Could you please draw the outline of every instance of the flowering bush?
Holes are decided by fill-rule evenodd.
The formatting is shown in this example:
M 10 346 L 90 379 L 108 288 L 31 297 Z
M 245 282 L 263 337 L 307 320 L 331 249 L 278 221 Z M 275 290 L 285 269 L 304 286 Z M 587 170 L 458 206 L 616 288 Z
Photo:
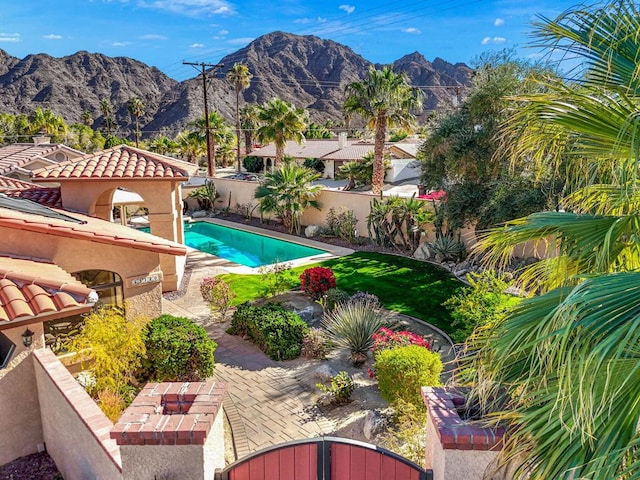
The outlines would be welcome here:
M 216 311 L 220 313 L 222 320 L 224 320 L 227 312 L 231 305 L 232 301 L 236 296 L 227 283 L 220 279 L 216 279 L 215 277 L 206 277 L 201 281 L 200 288 L 201 294 L 203 298 L 209 305 L 212 312 Z
M 402 331 L 394 332 L 388 328 L 382 327 L 372 336 L 373 340 L 373 346 L 371 350 L 375 354 L 380 351 L 409 345 L 416 345 L 432 350 L 430 342 L 423 337 L 414 333 L 407 331 Z
M 322 267 L 315 267 L 304 270 L 300 276 L 301 286 L 303 291 L 315 300 L 321 299 L 328 290 L 336 287 L 336 280 L 333 272 L 330 268 Z
M 381 306 L 379 299 L 376 295 L 366 292 L 361 291 L 357 291 L 356 293 L 351 296 L 349 300 L 352 302 L 367 302 L 375 308 L 380 308 Z

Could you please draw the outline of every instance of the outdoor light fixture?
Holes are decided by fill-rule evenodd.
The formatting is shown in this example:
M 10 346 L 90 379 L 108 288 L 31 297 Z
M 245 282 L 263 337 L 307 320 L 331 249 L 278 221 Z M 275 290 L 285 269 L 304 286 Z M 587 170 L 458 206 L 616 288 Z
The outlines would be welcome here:
M 34 332 L 33 332 L 27 328 L 21 336 L 22 338 L 23 344 L 26 348 L 27 347 L 31 346 L 33 341 Z

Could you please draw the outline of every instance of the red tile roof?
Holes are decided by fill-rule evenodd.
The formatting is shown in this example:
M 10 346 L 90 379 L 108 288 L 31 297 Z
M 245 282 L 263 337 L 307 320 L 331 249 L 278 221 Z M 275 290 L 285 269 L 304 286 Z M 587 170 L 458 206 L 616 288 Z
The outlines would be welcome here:
M 68 273 L 54 264 L 39 261 L 0 256 L 0 324 L 37 317 L 41 318 L 67 311 L 71 315 L 90 307 L 89 296 L 93 291 L 75 279 Z
M 155 153 L 124 145 L 120 145 L 112 148 L 91 154 L 87 154 L 80 158 L 36 170 L 32 174 L 32 178 L 37 181 L 62 181 L 66 180 L 113 179 L 121 180 L 132 179 L 170 179 L 186 180 L 197 172 L 197 166 L 193 164 Z
M 31 213 L 5 208 L 0 208 L 0 226 L 18 230 L 28 231 L 106 244 L 121 246 L 160 253 L 175 255 L 186 255 L 186 247 L 180 244 L 127 227 L 84 215 L 63 210 L 53 210 L 59 213 L 75 218 L 85 223 L 78 223 Z
M 5 176 L 0 175 L 0 192 L 4 193 L 5 190 L 26 190 L 34 188 L 41 188 L 40 186 L 34 183 L 29 182 Z
M 14 144 L 0 147 L 0 174 L 5 174 L 25 165 L 37 158 L 45 159 L 60 150 L 77 154 L 82 154 L 80 152 L 60 144 L 35 144 L 30 143 L 26 144 Z M 49 161 L 55 161 L 50 158 Z
M 61 194 L 59 187 L 43 187 L 33 183 L 15 179 L 8 177 L 0 176 L 0 194 L 4 194 L 13 198 L 21 198 L 33 201 L 49 207 L 58 208 L 62 208 Z

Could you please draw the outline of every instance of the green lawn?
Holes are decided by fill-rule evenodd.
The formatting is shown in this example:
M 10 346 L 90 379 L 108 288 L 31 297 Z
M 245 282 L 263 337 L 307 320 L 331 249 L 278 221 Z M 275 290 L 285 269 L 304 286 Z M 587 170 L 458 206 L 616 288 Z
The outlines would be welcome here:
M 359 290 L 375 294 L 386 308 L 418 318 L 437 326 L 447 332 L 451 331 L 450 324 L 451 318 L 448 311 L 440 305 L 464 285 L 445 270 L 432 264 L 399 256 L 369 252 L 357 252 L 350 255 L 323 262 L 319 265 L 333 268 L 338 287 L 350 293 L 354 293 Z M 248 275 L 226 274 L 221 277 L 228 283 L 237 295 L 234 303 L 240 303 L 261 297 L 264 293 L 264 283 L 259 275 Z M 298 275 L 310 265 L 293 269 L 289 278 L 290 288 L 299 287 Z

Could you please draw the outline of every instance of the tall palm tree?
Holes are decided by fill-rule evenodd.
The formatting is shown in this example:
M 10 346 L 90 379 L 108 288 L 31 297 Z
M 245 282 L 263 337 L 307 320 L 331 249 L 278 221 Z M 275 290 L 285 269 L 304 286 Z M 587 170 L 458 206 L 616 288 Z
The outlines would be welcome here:
M 244 135 L 245 145 L 245 152 L 247 155 L 252 152 L 254 135 L 259 126 L 259 121 L 258 117 L 259 107 L 254 104 L 249 104 L 243 106 L 240 110 L 240 115 L 241 127 Z
M 257 136 L 261 142 L 267 143 L 274 141 L 276 149 L 276 154 L 273 167 L 276 169 L 279 163 L 283 158 L 287 140 L 293 140 L 300 144 L 304 139 L 303 133 L 306 127 L 308 113 L 304 109 L 296 108 L 291 104 L 278 98 L 275 98 L 270 101 L 260 106 L 258 113 L 258 118 L 261 124 L 257 131 Z
M 292 162 L 287 162 L 279 168 L 266 175 L 261 185 L 256 189 L 255 196 L 259 201 L 259 208 L 262 213 L 273 213 L 282 218 L 283 224 L 289 232 L 300 233 L 300 219 L 305 210 L 310 207 L 319 208 L 319 204 L 315 199 L 322 189 L 321 185 L 310 185 L 315 180 L 320 178 L 320 174 L 308 168 L 299 166 Z
M 215 159 L 216 151 L 216 143 L 219 143 L 220 139 L 223 138 L 228 130 L 228 126 L 224 118 L 218 113 L 218 112 L 214 111 L 209 113 L 209 129 L 211 136 L 210 149 L 211 147 L 211 158 Z M 204 115 L 191 123 L 191 126 L 195 128 L 197 134 L 206 145 L 206 138 L 207 130 L 205 117 Z M 215 171 L 215 160 L 212 166 L 212 175 Z
M 118 127 L 113 116 L 113 107 L 111 103 L 108 99 L 103 99 L 100 103 L 100 109 L 103 116 L 103 126 L 107 134 L 111 135 L 113 131 Z
M 82 114 L 82 124 L 88 126 L 92 126 L 94 121 L 92 113 L 88 110 L 84 110 Z
M 375 131 L 374 164 L 372 183 L 372 190 L 375 195 L 382 192 L 384 176 L 383 159 L 383 153 L 387 127 L 399 127 L 411 130 L 414 120 L 411 110 L 422 108 L 422 94 L 420 90 L 411 87 L 403 74 L 394 72 L 390 67 L 384 67 L 381 71 L 371 67 L 367 77 L 361 81 L 350 83 L 346 88 L 347 97 L 343 107 L 346 113 L 356 113 L 366 120 L 369 128 Z
M 164 135 L 159 135 L 151 141 L 149 145 L 149 149 L 154 152 L 165 155 L 175 152 L 177 148 L 177 144 L 171 139 Z
M 42 110 L 41 108 L 37 108 L 30 117 L 29 121 L 30 125 L 30 134 L 41 133 L 45 133 L 54 137 L 54 141 L 60 141 L 63 137 L 67 130 L 67 126 L 61 116 L 57 116 L 49 109 Z
M 510 316 L 492 326 L 479 330 L 472 339 L 468 360 L 475 371 L 475 394 L 488 406 L 496 399 L 507 401 L 508 409 L 497 406 L 495 417 L 511 426 L 503 454 L 505 458 L 520 459 L 520 478 L 583 478 L 606 479 L 639 478 L 640 362 L 640 295 L 640 146 L 640 126 L 636 120 L 640 105 L 640 82 L 635 68 L 640 54 L 640 13 L 632 1 L 617 1 L 599 8 L 575 8 L 554 20 L 542 19 L 536 26 L 541 43 L 554 52 L 563 51 L 583 58 L 586 72 L 570 83 L 549 79 L 541 79 L 548 93 L 517 98 L 526 105 L 507 122 L 503 142 L 513 155 L 527 155 L 528 161 L 556 160 L 557 165 L 571 165 L 566 171 L 579 187 L 562 202 L 568 212 L 544 212 L 512 223 L 487 235 L 484 244 L 489 259 L 500 264 L 517 244 L 533 239 L 550 241 L 550 251 L 557 254 L 525 271 L 527 285 L 541 286 L 548 293 L 523 301 Z
M 236 63 L 227 71 L 226 76 L 227 80 L 233 85 L 236 95 L 236 126 L 237 150 L 236 154 L 237 168 L 237 172 L 241 173 L 240 150 L 241 125 L 239 109 L 240 95 L 243 90 L 248 87 L 253 76 L 246 65 L 240 63 Z
M 190 163 L 198 164 L 198 158 L 206 152 L 206 143 L 202 140 L 201 136 L 194 132 L 183 131 L 179 133 L 176 139 L 178 153 L 181 157 L 186 159 Z
M 130 115 L 134 117 L 135 121 L 135 144 L 137 149 L 139 146 L 139 140 L 141 133 L 139 127 L 139 118 L 145 114 L 145 108 L 144 104 L 140 98 L 134 96 L 129 102 L 127 106 L 128 111 Z

